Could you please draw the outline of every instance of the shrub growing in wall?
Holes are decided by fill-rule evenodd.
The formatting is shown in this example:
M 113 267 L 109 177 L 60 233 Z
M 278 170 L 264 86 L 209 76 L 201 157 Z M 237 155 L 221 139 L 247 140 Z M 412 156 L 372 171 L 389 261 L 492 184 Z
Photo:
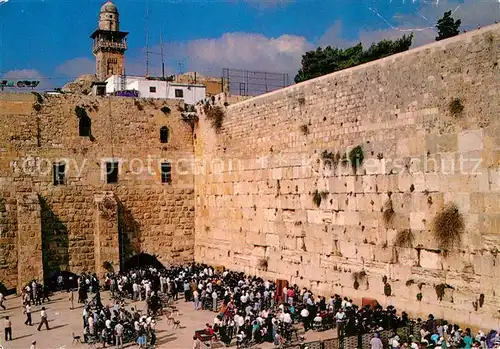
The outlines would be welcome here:
M 387 282 L 384 286 L 384 292 L 385 296 L 390 297 L 392 293 L 392 289 L 390 284 L 388 283 Z
M 349 160 L 351 164 L 352 170 L 353 168 L 354 173 L 356 173 L 356 171 L 362 164 L 364 159 L 364 155 L 362 147 L 358 145 L 349 152 Z
M 441 250 L 446 253 L 448 251 L 456 244 L 460 244 L 461 240 L 461 236 L 464 231 L 465 226 L 463 217 L 459 211 L 457 206 L 453 203 L 448 205 L 440 212 L 436 215 L 433 221 L 433 232 L 436 239 Z
M 266 258 L 261 258 L 258 263 L 258 268 L 262 270 L 267 271 L 268 267 L 268 259 Z
M 168 106 L 163 106 L 160 110 L 166 115 L 170 114 L 171 110 Z
M 316 189 L 315 192 L 314 191 L 312 195 L 313 203 L 317 206 L 315 207 L 319 207 L 321 204 L 322 200 L 327 198 L 329 193 L 328 191 L 321 191 L 321 192 Z
M 353 288 L 357 290 L 359 287 L 361 282 L 365 281 L 366 279 L 366 272 L 363 270 L 362 270 L 358 272 L 354 272 L 352 275 L 354 280 L 353 287 Z
M 412 247 L 414 238 L 414 236 L 413 232 L 409 229 L 399 230 L 398 232 L 395 239 L 393 244 L 396 246 L 400 247 L 404 247 L 408 248 Z
M 451 114 L 455 117 L 459 117 L 462 114 L 464 107 L 461 100 L 462 99 L 456 98 L 452 100 L 449 105 L 449 110 Z
M 340 161 L 341 157 L 339 152 L 334 153 L 326 150 L 325 150 L 321 153 L 321 157 L 325 165 L 327 165 L 330 167 L 336 167 Z
M 309 133 L 309 129 L 307 124 L 304 124 L 300 126 L 300 130 L 304 135 L 308 135 Z
M 395 212 L 394 212 L 392 200 L 390 199 L 388 199 L 385 203 L 383 208 L 383 212 L 382 213 L 384 222 L 386 225 L 390 224 L 393 218 Z
M 447 284 L 442 284 L 435 285 L 435 289 L 438 301 L 442 301 L 443 298 L 445 294 L 445 290 L 448 289 L 454 289 L 453 287 Z
M 206 116 L 211 122 L 212 126 L 216 132 L 219 132 L 222 127 L 223 121 L 225 117 L 225 114 L 223 109 L 219 106 L 210 106 L 208 108 L 206 104 L 204 108 L 204 109 Z

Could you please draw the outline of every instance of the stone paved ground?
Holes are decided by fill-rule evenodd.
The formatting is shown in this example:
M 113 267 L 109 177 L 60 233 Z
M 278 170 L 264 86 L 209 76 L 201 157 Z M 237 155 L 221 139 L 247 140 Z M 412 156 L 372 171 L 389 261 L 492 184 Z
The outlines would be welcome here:
M 49 303 L 45 304 L 49 319 L 50 332 L 43 328 L 40 332 L 36 331 L 40 319 L 39 312 L 41 307 L 32 307 L 32 316 L 34 325 L 31 327 L 24 325 L 25 316 L 22 312 L 21 301 L 20 297 L 9 296 L 5 304 L 8 310 L 0 310 L 0 325 L 2 329 L 0 343 L 4 349 L 28 349 L 32 341 L 37 341 L 37 349 L 54 349 L 63 348 L 68 349 L 79 348 L 84 349 L 90 347 L 86 344 L 72 344 L 72 333 L 82 335 L 82 306 L 72 310 L 69 309 L 68 295 L 64 293 L 56 293 Z M 204 328 L 206 322 L 212 323 L 215 313 L 207 311 L 194 311 L 192 304 L 181 300 L 176 304 L 180 312 L 178 318 L 182 324 L 180 329 L 172 329 L 172 325 L 168 325 L 164 317 L 160 318 L 157 324 L 157 348 L 182 349 L 192 348 L 192 336 L 195 330 Z M 4 342 L 3 321 L 6 315 L 11 317 L 13 333 L 13 341 Z M 330 338 L 334 336 L 333 330 L 320 333 L 310 332 L 306 335 L 306 340 L 314 340 L 322 338 Z M 127 302 L 127 308 L 135 307 L 139 309 L 145 309 L 145 302 Z M 109 295 L 106 291 L 102 296 L 104 304 L 111 304 Z M 271 344 L 264 344 L 258 348 L 273 348 Z M 136 344 L 130 344 L 125 347 L 138 348 Z

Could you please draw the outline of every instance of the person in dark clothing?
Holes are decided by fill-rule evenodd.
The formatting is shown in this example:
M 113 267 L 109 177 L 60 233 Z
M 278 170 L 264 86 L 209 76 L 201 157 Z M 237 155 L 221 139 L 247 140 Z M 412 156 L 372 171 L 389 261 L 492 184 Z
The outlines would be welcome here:
M 50 303 L 49 294 L 49 289 L 48 285 L 44 285 L 43 288 L 43 296 L 41 302 L 43 303 L 46 299 L 48 303 L 49 301 Z

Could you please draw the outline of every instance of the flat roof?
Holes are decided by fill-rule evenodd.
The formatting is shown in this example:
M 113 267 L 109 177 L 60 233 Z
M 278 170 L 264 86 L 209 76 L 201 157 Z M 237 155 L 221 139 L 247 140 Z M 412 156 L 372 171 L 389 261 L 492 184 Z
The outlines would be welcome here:
M 143 76 L 125 75 L 125 78 L 130 79 L 135 79 L 141 81 L 156 81 L 163 82 L 167 83 L 172 86 L 195 87 L 206 88 L 206 86 L 202 84 L 179 83 L 169 81 L 160 77 L 161 78 L 147 77 Z M 107 80 L 113 78 L 121 78 L 121 75 L 113 75 L 107 78 Z

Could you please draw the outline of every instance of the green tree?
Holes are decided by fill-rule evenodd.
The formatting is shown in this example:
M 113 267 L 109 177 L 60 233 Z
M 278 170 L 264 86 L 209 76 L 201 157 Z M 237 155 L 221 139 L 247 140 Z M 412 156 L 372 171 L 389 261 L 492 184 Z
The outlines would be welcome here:
M 318 47 L 316 50 L 307 52 L 302 56 L 302 67 L 298 72 L 294 79 L 296 83 L 352 67 L 361 64 L 375 60 L 408 50 L 412 44 L 413 34 L 406 35 L 396 40 L 383 40 L 378 43 L 374 43 L 365 51 L 361 43 L 345 49 L 335 48 L 328 46 L 325 48 Z
M 439 19 L 436 26 L 438 30 L 438 36 L 434 39 L 437 41 L 455 36 L 459 34 L 460 30 L 461 20 L 459 19 L 455 21 L 451 15 L 451 11 L 444 12 L 443 18 Z

